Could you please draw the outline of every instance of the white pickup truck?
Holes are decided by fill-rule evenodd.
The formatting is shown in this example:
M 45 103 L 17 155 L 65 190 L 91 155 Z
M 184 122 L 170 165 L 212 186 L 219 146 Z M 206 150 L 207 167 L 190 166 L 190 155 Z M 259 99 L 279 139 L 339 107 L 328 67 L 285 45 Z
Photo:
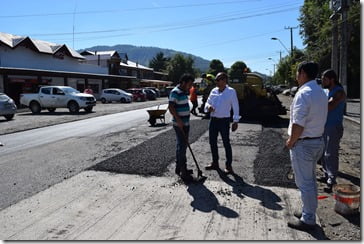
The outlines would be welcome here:
M 45 86 L 40 88 L 38 93 L 25 93 L 20 95 L 20 103 L 25 106 L 29 107 L 33 114 L 40 113 L 42 109 L 48 109 L 49 112 L 54 112 L 58 108 L 68 108 L 71 113 L 78 113 L 81 108 L 85 109 L 86 112 L 92 112 L 93 106 L 97 105 L 96 104 L 96 100 L 94 96 L 90 94 L 81 93 L 77 90 L 71 87 L 65 86 Z

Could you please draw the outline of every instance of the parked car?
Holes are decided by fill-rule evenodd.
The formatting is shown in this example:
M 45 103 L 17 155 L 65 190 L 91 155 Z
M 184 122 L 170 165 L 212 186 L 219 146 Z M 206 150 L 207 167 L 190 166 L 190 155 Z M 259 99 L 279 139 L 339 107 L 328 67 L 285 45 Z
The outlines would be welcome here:
M 12 99 L 5 94 L 4 93 L 0 93 L 0 115 L 5 117 L 7 120 L 11 120 L 14 116 L 16 112 L 17 108 L 17 107 L 13 99 Z
M 138 88 L 131 88 L 126 90 L 127 92 L 132 94 L 133 96 L 133 101 L 146 101 L 147 98 L 145 93 L 144 93 L 142 89 Z
M 116 88 L 111 88 L 107 89 L 103 89 L 100 96 L 101 99 L 100 99 L 102 103 L 116 101 L 124 103 L 129 102 L 127 103 L 132 102 L 133 98 L 133 96 L 132 94 L 120 89 Z
M 298 90 L 298 87 L 297 86 L 293 86 L 290 90 L 290 94 L 293 98 Z
M 282 96 L 283 95 L 289 96 L 290 94 L 290 89 L 286 89 L 282 92 Z
M 143 87 L 146 89 L 150 89 L 154 91 L 156 93 L 157 97 L 160 97 L 161 96 L 160 91 L 158 88 L 154 87 Z
M 151 89 L 148 89 L 144 88 L 142 89 L 144 93 L 145 93 L 148 100 L 156 100 L 157 96 L 155 92 Z
M 97 105 L 96 104 L 96 100 L 94 96 L 90 94 L 81 93 L 77 90 L 71 87 L 67 86 L 45 86 L 40 88 L 38 93 L 34 93 L 20 94 L 20 103 L 30 108 L 31 112 L 35 114 L 40 113 L 42 109 L 46 109 L 50 112 L 54 112 L 58 108 L 68 108 L 71 113 L 78 113 L 80 109 L 85 109 L 86 112 L 92 112 L 93 106 Z
M 273 90 L 275 94 L 279 94 L 284 92 L 283 91 L 289 88 L 287 85 L 280 84 L 282 85 L 277 85 L 273 87 Z
M 165 87 L 160 90 L 161 94 L 161 96 L 168 97 L 170 92 L 174 89 L 172 88 L 176 88 L 173 86 L 168 86 L 166 87 Z

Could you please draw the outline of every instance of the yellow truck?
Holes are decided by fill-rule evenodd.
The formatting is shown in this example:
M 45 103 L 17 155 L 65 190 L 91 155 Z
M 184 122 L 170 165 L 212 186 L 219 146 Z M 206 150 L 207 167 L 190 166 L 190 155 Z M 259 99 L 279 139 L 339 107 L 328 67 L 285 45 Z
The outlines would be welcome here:
M 242 79 L 236 79 L 229 81 L 229 86 L 233 87 L 236 90 L 239 102 L 240 110 L 240 115 L 245 116 L 250 116 L 265 117 L 270 116 L 283 115 L 287 114 L 286 109 L 279 100 L 275 93 L 268 88 L 264 88 L 264 78 L 260 75 L 256 73 L 243 73 Z

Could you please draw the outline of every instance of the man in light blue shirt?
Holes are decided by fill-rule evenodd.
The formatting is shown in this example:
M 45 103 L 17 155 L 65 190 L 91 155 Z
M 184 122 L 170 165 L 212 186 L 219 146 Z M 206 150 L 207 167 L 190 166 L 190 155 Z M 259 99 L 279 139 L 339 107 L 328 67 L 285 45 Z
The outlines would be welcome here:
M 239 113 L 239 105 L 235 89 L 231 88 L 227 84 L 228 77 L 226 73 L 221 72 L 217 74 L 215 81 L 216 81 L 216 87 L 211 91 L 206 103 L 205 108 L 205 112 L 210 112 L 209 135 L 209 141 L 211 149 L 212 155 L 212 163 L 206 167 L 206 170 L 215 170 L 219 169 L 219 166 L 218 159 L 219 161 L 217 142 L 218 133 L 220 132 L 225 150 L 226 160 L 226 166 L 225 173 L 229 174 L 233 174 L 232 163 L 232 152 L 229 135 L 230 123 L 230 112 L 233 108 L 233 118 L 232 131 L 235 131 L 238 127 L 238 123 L 240 118 Z

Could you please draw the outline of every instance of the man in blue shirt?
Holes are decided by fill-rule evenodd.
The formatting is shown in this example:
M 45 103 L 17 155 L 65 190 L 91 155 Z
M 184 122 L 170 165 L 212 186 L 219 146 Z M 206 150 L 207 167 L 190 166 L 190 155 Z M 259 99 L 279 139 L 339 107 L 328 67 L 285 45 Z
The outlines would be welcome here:
M 322 75 L 322 86 L 329 90 L 328 97 L 328 113 L 327 120 L 325 125 L 324 138 L 325 145 L 324 152 L 323 156 L 321 160 L 325 175 L 324 179 L 328 186 L 328 191 L 332 191 L 333 184 L 336 184 L 336 178 L 338 173 L 339 163 L 339 147 L 340 141 L 343 135 L 343 119 L 345 104 L 346 95 L 343 88 L 339 82 L 336 74 L 334 70 L 330 69 L 324 71 Z
M 180 82 L 171 92 L 169 98 L 169 110 L 173 117 L 173 127 L 175 131 L 177 143 L 176 148 L 176 174 L 180 175 L 183 180 L 188 182 L 192 180 L 191 171 L 187 170 L 186 161 L 187 163 L 186 154 L 187 144 L 189 132 L 190 124 L 189 125 L 190 117 L 190 111 L 188 95 L 194 81 L 194 77 L 189 74 L 185 74 L 180 78 Z

